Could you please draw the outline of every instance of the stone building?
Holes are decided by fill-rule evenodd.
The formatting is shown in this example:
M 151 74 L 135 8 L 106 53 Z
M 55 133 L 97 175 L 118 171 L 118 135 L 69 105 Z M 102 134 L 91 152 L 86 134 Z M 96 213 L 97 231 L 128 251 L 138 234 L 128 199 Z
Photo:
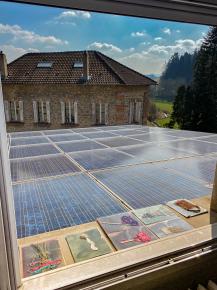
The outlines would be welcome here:
M 1 51 L 0 56 L 0 67 L 2 79 L 5 113 L 8 131 L 36 130 L 65 128 L 77 126 L 83 127 L 97 125 L 109 125 L 139 123 L 138 124 L 146 123 L 149 100 L 148 97 L 150 86 L 156 84 L 153 80 L 125 66 L 97 51 L 72 51 L 72 52 L 38 53 L 29 53 L 24 55 L 7 65 L 6 57 Z

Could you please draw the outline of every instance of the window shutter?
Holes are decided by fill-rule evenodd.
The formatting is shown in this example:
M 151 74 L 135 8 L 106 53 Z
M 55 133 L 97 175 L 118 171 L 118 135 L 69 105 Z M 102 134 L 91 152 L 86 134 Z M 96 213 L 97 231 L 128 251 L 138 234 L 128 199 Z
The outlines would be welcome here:
M 78 105 L 76 101 L 74 103 L 74 123 L 77 124 L 78 124 Z
M 33 101 L 33 109 L 34 123 L 38 123 L 38 113 L 37 106 L 38 108 L 37 103 L 36 101 Z
M 133 101 L 130 101 L 129 104 L 129 124 L 133 123 L 133 109 L 134 105 Z
M 109 106 L 107 102 L 105 105 L 105 125 L 108 125 L 109 121 Z
M 47 123 L 50 123 L 50 102 L 48 101 L 46 101 L 46 111 L 47 121 L 46 119 Z
M 94 103 L 92 103 L 92 121 L 95 126 L 96 123 L 96 104 Z
M 65 102 L 60 101 L 62 102 L 60 102 L 61 106 L 61 124 L 65 124 Z
M 4 105 L 5 117 L 6 122 L 10 122 L 9 106 L 9 102 L 8 101 L 4 101 Z
M 71 123 L 72 119 L 72 108 L 71 101 L 68 101 L 68 115 L 69 113 L 68 119 L 69 117 L 68 122 Z
M 140 123 L 141 115 L 141 104 L 143 103 L 139 102 L 136 102 L 136 120 L 139 124 Z
M 13 103 L 14 111 L 14 115 L 15 121 L 18 121 L 17 110 L 17 101 L 14 101 Z
M 43 122 L 45 121 L 44 118 L 44 102 L 42 101 L 40 102 L 41 110 L 41 120 L 38 121 Z
M 24 121 L 23 108 L 23 101 L 19 101 L 19 116 L 20 122 L 23 122 Z
M 102 103 L 99 103 L 99 123 L 102 124 Z

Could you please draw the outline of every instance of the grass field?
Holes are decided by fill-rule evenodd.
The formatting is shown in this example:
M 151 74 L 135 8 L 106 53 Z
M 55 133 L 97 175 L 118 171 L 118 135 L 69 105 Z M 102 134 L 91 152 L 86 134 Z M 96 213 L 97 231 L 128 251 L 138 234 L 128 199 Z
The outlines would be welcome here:
M 159 100 L 153 100 L 153 101 L 155 104 L 158 110 L 162 112 L 165 112 L 171 115 L 173 108 L 173 103 L 171 102 Z M 170 116 L 167 118 L 161 119 L 157 119 L 155 122 L 157 123 L 159 127 L 165 127 L 166 124 L 170 122 Z
M 170 117 L 162 119 L 157 119 L 155 122 L 157 123 L 159 127 L 163 127 L 168 123 L 170 122 Z
M 170 113 L 171 115 L 172 111 L 173 103 L 171 102 L 164 101 L 160 100 L 156 100 L 152 101 L 154 102 L 159 110 L 165 112 L 163 111 Z

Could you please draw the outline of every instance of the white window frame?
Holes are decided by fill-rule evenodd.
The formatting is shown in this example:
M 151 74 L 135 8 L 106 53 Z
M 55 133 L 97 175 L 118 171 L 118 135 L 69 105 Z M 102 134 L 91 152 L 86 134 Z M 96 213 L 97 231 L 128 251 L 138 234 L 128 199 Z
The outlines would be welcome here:
M 7 143 L 6 124 L 5 119 L 2 87 L 1 82 L 1 74 L 0 76 L 0 124 L 1 122 L 0 131 L 0 238 L 0 289 L 11 289 L 16 290 L 21 284 L 21 279 L 19 269 L 18 251 L 18 247 L 16 235 L 16 226 L 15 215 L 14 202 L 12 192 L 12 186 L 8 152 Z
M 90 0 L 86 1 L 76 0 L 29 0 L 13 0 L 13 2 L 17 2 L 43 5 L 57 7 L 67 8 L 91 11 L 131 16 L 143 17 L 155 19 L 167 20 L 203 24 L 208 25 L 212 25 L 216 26 L 217 10 L 217 2 L 215 5 L 213 0 L 197 0 L 193 1 L 189 0 L 123 0 L 110 0 L 108 5 L 108 0 Z
M 39 123 L 37 124 L 44 123 L 48 123 L 48 125 L 51 121 L 50 112 L 50 102 L 48 101 L 44 101 L 40 100 L 42 101 L 33 101 L 33 113 L 34 123 Z M 39 105 L 40 107 L 42 116 L 40 121 L 39 114 Z M 46 110 L 46 113 L 43 111 Z
M 133 123 L 141 124 L 142 122 L 142 101 L 139 100 L 139 101 L 132 99 L 129 102 L 129 124 L 135 124 Z
M 67 101 L 62 101 L 60 102 L 61 114 L 61 124 L 66 125 L 77 125 L 78 123 L 78 103 L 77 101 L 73 101 L 69 100 Z M 66 105 L 68 108 L 68 118 L 67 118 L 66 113 Z M 66 119 L 70 119 L 68 120 L 70 121 L 66 121 Z
M 5 116 L 6 122 L 21 122 L 21 124 L 24 120 L 23 109 L 23 102 L 21 99 L 20 101 L 16 100 L 4 100 L 4 104 Z M 12 118 L 12 109 L 14 112 L 14 118 Z M 17 110 L 18 108 L 18 112 Z
M 99 1 L 97 0 L 84 1 L 78 0 L 71 1 L 67 0 L 14 0 L 13 2 L 27 3 L 76 9 L 128 15 L 158 19 L 182 21 L 210 25 L 216 25 L 217 9 L 217 5 L 214 4 L 210 5 L 205 2 L 211 3 L 210 0 L 193 1 L 185 1 L 175 0 L 171 1 L 147 0 L 148 1 L 140 0 L 118 0 L 120 1 L 113 0 L 108 6 L 108 1 L 104 0 Z M 10 289 L 15 290 L 20 284 L 19 268 L 15 230 L 15 220 L 12 197 L 9 163 L 7 151 L 6 136 L 5 119 L 3 109 L 3 96 L 1 86 L 1 77 L 0 80 L 0 123 L 2 124 L 0 127 L 0 183 L 1 184 L 0 191 L 1 204 L 0 211 L 0 268 L 0 289 Z M 47 278 L 47 285 L 49 285 L 49 274 L 45 277 L 39 277 L 38 285 Z M 61 284 L 57 277 L 61 270 L 53 275 L 58 280 L 60 287 L 65 285 Z M 204 236 L 204 241 L 211 232 L 210 228 Z M 67 277 L 73 276 L 73 271 L 64 277 L 64 282 Z M 187 245 L 187 241 L 185 238 L 186 247 L 192 247 L 192 243 Z M 8 229 L 8 224 L 10 225 Z M 86 264 L 85 262 L 82 266 Z
M 93 125 L 108 125 L 109 123 L 109 105 L 108 103 L 96 102 L 97 103 L 92 103 L 92 115 Z M 99 116 L 97 116 L 97 110 L 96 112 L 97 106 L 99 106 Z M 103 108 L 102 108 L 104 105 L 104 117 L 102 114 Z M 97 122 L 97 119 L 99 119 L 99 122 Z M 103 121 L 104 119 L 104 123 Z

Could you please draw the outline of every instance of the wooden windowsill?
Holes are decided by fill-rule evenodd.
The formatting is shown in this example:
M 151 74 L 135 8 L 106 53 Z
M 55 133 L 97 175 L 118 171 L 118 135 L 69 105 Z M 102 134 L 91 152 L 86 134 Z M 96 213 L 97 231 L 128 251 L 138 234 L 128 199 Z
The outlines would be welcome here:
M 210 212 L 190 219 L 182 218 L 189 222 L 195 229 L 177 235 L 156 240 L 146 245 L 141 245 L 119 251 L 82 262 L 69 264 L 61 268 L 35 276 L 23 279 L 22 290 L 37 290 L 70 289 L 82 289 L 86 287 L 92 289 L 97 289 L 101 287 L 116 284 L 127 280 L 133 279 L 139 274 L 145 276 L 151 268 L 153 273 L 158 270 L 163 266 L 173 265 L 182 258 L 191 257 L 194 259 L 200 255 L 204 255 L 204 250 L 207 246 L 214 245 L 217 239 L 217 213 L 208 211 Z M 65 242 L 65 236 L 76 231 L 80 231 L 81 228 L 86 230 L 92 227 L 96 227 L 96 222 L 88 224 L 84 224 L 77 227 L 64 229 L 31 237 L 29 237 L 19 240 L 20 247 L 39 241 L 55 238 Z M 210 196 L 205 197 L 193 200 L 203 207 L 209 209 L 210 203 Z M 67 247 L 64 251 L 69 251 Z
M 33 277 L 23 279 L 23 284 L 20 290 L 42 290 L 65 289 L 74 289 L 73 286 L 77 289 L 82 289 L 89 286 L 87 289 L 98 289 L 104 285 L 111 285 L 115 283 L 119 283 L 125 280 L 133 278 L 133 275 L 139 272 L 139 268 L 143 270 L 143 275 L 150 270 L 151 266 L 153 272 L 163 265 L 168 265 L 171 260 L 198 250 L 200 245 L 200 250 L 196 252 L 196 256 L 203 252 L 201 249 L 205 248 L 211 241 L 217 238 L 217 224 L 213 224 L 181 234 L 175 237 L 170 237 L 154 241 L 144 247 L 143 245 L 120 251 L 83 262 L 74 264 Z

